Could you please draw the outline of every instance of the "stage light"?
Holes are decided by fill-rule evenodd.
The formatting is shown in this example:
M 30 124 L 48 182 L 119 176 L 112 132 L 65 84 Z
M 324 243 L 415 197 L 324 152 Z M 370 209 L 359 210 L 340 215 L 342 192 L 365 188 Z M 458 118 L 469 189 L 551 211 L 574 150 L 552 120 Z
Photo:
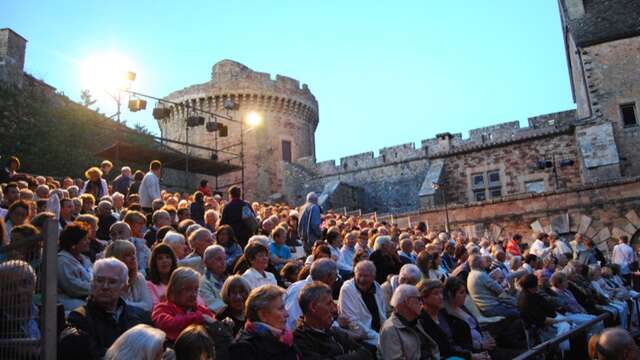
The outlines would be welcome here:
M 260 114 L 256 112 L 251 112 L 247 115 L 246 120 L 247 124 L 252 127 L 254 127 L 260 125 L 262 121 L 262 118 Z

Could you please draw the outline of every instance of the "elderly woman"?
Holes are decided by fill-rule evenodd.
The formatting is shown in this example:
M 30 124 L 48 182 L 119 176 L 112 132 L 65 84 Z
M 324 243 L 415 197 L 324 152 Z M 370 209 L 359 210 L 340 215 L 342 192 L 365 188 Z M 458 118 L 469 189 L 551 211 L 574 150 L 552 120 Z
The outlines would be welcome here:
M 294 345 L 292 333 L 287 330 L 285 325 L 288 315 L 285 309 L 283 298 L 284 290 L 274 285 L 264 285 L 252 290 L 246 302 L 246 314 L 247 322 L 236 338 L 230 349 L 230 357 L 238 359 L 256 360 L 261 359 L 267 360 L 272 359 L 284 360 L 291 359 L 299 359 L 300 355 Z
M 222 225 L 217 228 L 216 233 L 216 243 L 224 247 L 227 257 L 227 270 L 230 272 L 232 269 L 234 264 L 238 258 L 242 256 L 243 250 L 237 242 L 232 227 L 228 225 Z
M 605 298 L 609 301 L 609 306 L 615 308 L 618 314 L 621 327 L 627 329 L 628 323 L 629 307 L 627 303 L 619 298 L 615 288 L 610 287 L 602 277 L 600 265 L 595 264 L 589 266 L 588 275 L 589 279 L 591 282 L 591 288 L 599 295 Z
M 164 352 L 164 343 L 166 336 L 164 332 L 145 324 L 139 324 L 123 333 L 111 346 L 107 351 L 104 360 L 130 359 L 151 360 L 160 360 Z
M 588 314 L 586 309 L 580 304 L 572 293 L 568 290 L 569 284 L 568 276 L 563 272 L 554 272 L 550 279 L 551 290 L 554 297 L 561 305 L 564 312 L 563 315 L 578 325 L 590 321 L 596 316 Z M 590 329 L 591 332 L 597 332 L 603 329 L 603 324 L 600 322 Z
M 85 225 L 75 223 L 66 226 L 60 234 L 59 243 L 60 251 L 58 254 L 58 290 L 59 298 L 63 305 L 66 312 L 70 311 L 84 304 L 86 298 L 89 294 L 91 289 L 92 269 L 92 265 L 90 259 L 81 253 L 87 252 L 89 248 L 88 231 Z
M 183 259 L 187 254 L 187 246 L 185 236 L 177 232 L 173 231 L 168 231 L 165 235 L 162 241 L 164 243 L 171 247 L 177 260 Z
M 93 195 L 94 199 L 100 199 L 104 196 L 109 195 L 108 186 L 106 180 L 102 178 L 103 173 L 98 167 L 92 167 L 85 171 L 85 176 L 87 179 L 84 184 L 83 188 L 81 189 L 80 194 L 85 194 L 85 193 Z
M 500 338 L 500 343 L 515 348 L 521 348 L 521 350 L 517 349 L 510 349 L 499 347 L 495 338 L 488 333 L 483 333 L 476 318 L 467 309 L 464 304 L 467 296 L 466 287 L 463 281 L 455 277 L 451 277 L 446 280 L 444 287 L 445 310 L 448 322 L 450 325 L 454 341 L 467 351 L 474 352 L 488 351 L 492 359 L 511 359 L 515 357 L 526 349 L 522 327 L 522 323 L 518 320 L 492 327 L 494 334 Z
M 421 301 L 420 294 L 414 285 L 402 284 L 395 291 L 391 300 L 391 305 L 393 308 L 393 313 L 384 323 L 380 331 L 380 338 L 378 346 L 378 358 L 386 360 L 401 359 L 411 360 L 434 359 L 439 359 L 439 352 L 437 343 L 428 335 L 417 320 L 421 313 Z
M 126 303 L 130 305 L 135 306 L 147 311 L 151 311 L 153 304 L 151 296 L 149 292 L 145 278 L 138 270 L 135 245 L 125 240 L 115 240 L 107 247 L 104 254 L 105 258 L 114 257 L 122 261 L 128 267 L 128 284 L 126 292 L 122 296 Z
M 184 328 L 192 324 L 214 324 L 214 320 L 215 314 L 205 307 L 197 303 L 200 275 L 193 269 L 184 267 L 176 269 L 172 274 L 167 289 L 167 293 L 166 300 L 155 305 L 152 314 L 152 319 L 156 327 L 164 331 L 167 335 L 167 339 L 173 342 Z
M 203 259 L 206 270 L 204 275 L 201 279 L 199 292 L 201 297 L 211 311 L 217 313 L 225 307 L 225 304 L 221 297 L 220 292 L 227 277 L 226 268 L 226 254 L 224 248 L 219 245 L 211 245 L 204 250 Z
M 265 246 L 257 242 L 248 245 L 244 254 L 246 259 L 250 265 L 250 268 L 244 272 L 242 276 L 248 283 L 252 290 L 263 285 L 277 285 L 277 281 L 274 275 L 266 270 L 269 264 L 269 251 Z
M 230 319 L 233 323 L 233 335 L 235 336 L 244 326 L 246 320 L 245 315 L 245 303 L 251 290 L 248 283 L 239 275 L 233 275 L 226 279 L 223 285 L 220 293 L 222 300 L 226 306 L 222 312 L 217 313 L 216 318 L 220 320 Z
M 38 323 L 37 314 L 37 310 L 32 301 L 35 290 L 36 278 L 35 273 L 29 264 L 20 260 L 10 260 L 0 264 L 0 319 L 2 319 L 2 327 L 0 327 L 0 339 L 14 339 L 21 338 L 40 339 L 41 335 Z M 27 347 L 16 349 L 18 358 L 28 359 L 37 357 L 39 350 L 37 347 Z

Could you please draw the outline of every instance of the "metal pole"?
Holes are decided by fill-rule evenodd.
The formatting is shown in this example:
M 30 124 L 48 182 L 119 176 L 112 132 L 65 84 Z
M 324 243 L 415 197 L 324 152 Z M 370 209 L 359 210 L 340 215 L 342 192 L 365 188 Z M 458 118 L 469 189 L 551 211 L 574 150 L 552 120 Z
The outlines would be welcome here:
M 121 93 L 120 89 L 118 89 L 118 93 L 116 103 L 117 101 L 117 119 L 118 127 L 120 126 L 121 122 L 120 116 L 121 112 Z M 119 143 L 121 138 L 121 134 L 120 129 L 117 129 L 116 133 L 117 133 L 116 150 L 115 163 L 116 161 L 115 167 L 119 162 Z
M 245 168 L 244 147 L 244 122 L 241 117 L 240 124 L 240 135 L 241 149 L 240 153 L 241 163 L 241 177 L 242 191 L 245 192 L 245 180 L 244 176 Z
M 555 187 L 557 191 L 559 188 L 559 181 L 557 169 L 556 165 L 556 161 L 555 154 L 552 155 L 553 167 L 553 171 L 555 179 Z
M 57 349 L 57 282 L 57 244 L 59 235 L 58 222 L 52 219 L 50 219 L 45 222 L 43 230 L 43 238 L 44 244 L 43 255 L 43 259 L 41 279 L 43 299 L 43 311 L 42 318 L 44 326 L 42 336 L 42 360 L 56 359 Z
M 449 232 L 449 225 L 448 206 L 446 194 L 446 186 L 441 190 L 443 190 L 442 195 L 443 195 L 445 210 L 445 230 L 448 234 Z
M 189 127 L 187 124 L 186 129 L 186 133 L 185 154 L 185 189 L 189 189 L 189 156 L 190 158 L 189 151 Z

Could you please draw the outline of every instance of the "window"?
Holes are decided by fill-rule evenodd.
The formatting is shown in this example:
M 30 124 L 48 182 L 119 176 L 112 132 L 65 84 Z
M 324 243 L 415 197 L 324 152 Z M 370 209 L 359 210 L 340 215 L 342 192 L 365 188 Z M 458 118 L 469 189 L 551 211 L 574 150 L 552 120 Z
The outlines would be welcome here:
M 545 191 L 544 186 L 544 181 L 542 180 L 535 180 L 537 181 L 533 181 L 525 182 L 525 188 L 526 192 L 531 193 L 542 193 Z
M 473 190 L 474 197 L 474 201 L 485 201 L 486 199 L 486 194 L 484 189 L 480 189 L 482 190 Z
M 282 143 L 282 160 L 286 162 L 291 162 L 291 142 L 289 141 L 283 140 Z
M 473 188 L 484 188 L 484 183 L 485 185 L 484 178 L 484 174 L 480 173 L 478 174 L 473 174 L 472 176 L 472 180 Z
M 620 105 L 620 110 L 623 122 L 624 127 L 633 126 L 637 126 L 638 124 L 636 114 L 635 103 L 629 103 L 631 104 L 626 104 Z
M 471 175 L 471 189 L 473 193 L 473 201 L 484 201 L 488 198 L 494 199 L 502 197 L 502 188 L 500 170 L 491 170 L 484 173 L 476 173 Z

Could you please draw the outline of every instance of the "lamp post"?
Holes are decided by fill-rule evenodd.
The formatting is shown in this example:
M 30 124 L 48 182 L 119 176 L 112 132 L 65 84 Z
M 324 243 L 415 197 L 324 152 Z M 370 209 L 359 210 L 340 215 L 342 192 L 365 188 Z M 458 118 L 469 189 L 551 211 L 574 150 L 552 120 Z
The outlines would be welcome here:
M 123 88 L 128 91 L 131 87 L 132 82 L 136 79 L 136 73 L 132 71 L 128 71 L 125 73 L 127 82 L 125 86 L 117 86 L 117 92 L 116 97 L 107 91 L 107 95 L 108 94 L 116 101 L 117 107 L 116 120 L 119 127 L 121 124 L 121 117 L 120 119 L 121 111 L 121 96 Z M 117 133 L 116 150 L 115 159 L 117 164 L 119 161 L 119 143 L 121 139 L 121 132 L 119 129 L 115 132 Z
M 435 190 L 442 190 L 442 196 L 444 204 L 445 212 L 445 230 L 448 234 L 449 232 L 449 225 L 448 206 L 447 199 L 446 195 L 447 183 L 443 181 L 444 182 L 432 182 L 432 188 Z

